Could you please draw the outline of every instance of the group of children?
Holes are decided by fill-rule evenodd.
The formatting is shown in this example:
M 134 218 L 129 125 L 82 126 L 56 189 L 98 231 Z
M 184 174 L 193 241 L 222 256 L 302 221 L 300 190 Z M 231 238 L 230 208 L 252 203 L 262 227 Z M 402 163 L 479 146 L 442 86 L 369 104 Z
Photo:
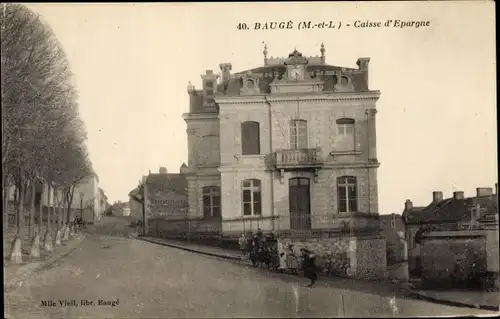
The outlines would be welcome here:
M 297 256 L 294 250 L 294 245 L 289 245 L 286 249 L 283 244 L 278 241 L 276 245 L 264 245 L 269 251 L 268 267 L 273 269 L 279 272 L 284 273 L 290 272 L 291 274 L 298 275 L 300 270 L 302 270 L 305 277 L 311 281 L 308 287 L 313 287 L 317 279 L 317 268 L 315 264 L 315 255 L 310 251 L 304 248 L 300 249 L 301 256 Z M 254 249 L 256 245 L 260 245 L 266 242 L 266 240 L 261 231 L 259 230 L 255 236 L 251 240 L 251 248 L 248 245 L 248 241 L 243 233 L 241 236 L 239 242 L 240 248 L 245 256 L 249 249 L 247 248 Z

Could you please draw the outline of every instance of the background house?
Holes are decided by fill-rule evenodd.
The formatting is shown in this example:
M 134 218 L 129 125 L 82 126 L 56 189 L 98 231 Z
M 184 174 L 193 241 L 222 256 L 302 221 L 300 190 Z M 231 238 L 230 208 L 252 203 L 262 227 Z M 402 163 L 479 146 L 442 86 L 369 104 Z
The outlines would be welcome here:
M 403 214 L 411 258 L 410 269 L 410 274 L 415 277 L 420 277 L 430 285 L 454 285 L 470 283 L 474 281 L 479 281 L 492 273 L 498 273 L 498 224 L 493 217 L 498 218 L 498 193 L 493 194 L 493 188 L 482 187 L 477 189 L 476 196 L 465 198 L 463 192 L 454 192 L 453 197 L 444 199 L 441 192 L 433 192 L 433 201 L 423 209 L 417 211 L 406 208 Z
M 99 186 L 99 177 L 95 174 L 92 175 L 82 180 L 74 189 L 72 201 L 70 206 L 71 216 L 70 218 L 73 219 L 77 216 L 82 216 L 86 222 L 94 222 L 100 219 L 104 212 L 107 201 L 107 197 Z M 40 205 L 42 205 L 44 212 L 44 220 L 46 219 L 47 211 L 47 207 L 53 208 L 58 206 L 58 201 L 62 201 L 64 195 L 61 190 L 54 191 L 53 187 L 49 187 L 46 183 L 36 183 L 35 205 L 38 211 Z M 15 186 L 10 186 L 8 192 L 8 202 L 12 204 L 14 200 L 18 198 L 18 191 Z M 13 219 L 14 210 L 9 209 L 9 219 Z M 63 203 L 64 212 L 67 210 L 67 205 Z M 28 207 L 28 202 L 24 204 Z

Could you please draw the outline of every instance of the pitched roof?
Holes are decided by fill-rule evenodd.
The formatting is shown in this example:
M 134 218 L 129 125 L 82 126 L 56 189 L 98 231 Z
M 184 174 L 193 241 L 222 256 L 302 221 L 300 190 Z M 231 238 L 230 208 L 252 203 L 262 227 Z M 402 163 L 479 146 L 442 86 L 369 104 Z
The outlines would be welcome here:
M 187 179 L 185 174 L 173 173 L 169 173 L 167 174 L 150 174 L 147 178 L 147 182 L 148 187 L 151 186 L 158 190 L 167 191 L 172 191 L 176 192 L 180 194 L 187 194 L 187 185 L 188 187 Z
M 494 213 L 498 211 L 498 199 L 497 195 L 487 195 L 489 196 L 472 197 L 461 199 L 448 198 L 436 203 L 432 203 L 423 209 L 421 210 L 404 211 L 403 215 L 405 219 L 405 223 L 410 224 L 441 223 L 463 222 L 467 222 L 471 220 L 471 210 L 475 205 L 479 205 L 481 207 L 480 218 L 486 215 Z

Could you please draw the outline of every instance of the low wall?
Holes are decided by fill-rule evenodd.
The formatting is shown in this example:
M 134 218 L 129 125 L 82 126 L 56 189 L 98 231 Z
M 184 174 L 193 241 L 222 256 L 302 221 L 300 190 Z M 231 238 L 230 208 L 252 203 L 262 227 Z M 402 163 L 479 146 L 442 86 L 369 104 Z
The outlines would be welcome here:
M 386 259 L 385 238 L 360 236 L 353 237 L 340 233 L 322 232 L 306 237 L 281 234 L 277 239 L 287 247 L 294 244 L 294 252 L 300 255 L 300 249 L 305 248 L 315 253 L 318 260 L 317 266 L 321 268 L 326 261 L 332 260 L 331 269 L 331 273 L 335 275 L 372 280 L 383 279 L 387 278 L 387 268 Z
M 422 238 L 421 253 L 421 273 L 423 285 L 427 287 L 435 287 L 433 286 L 448 287 L 478 286 L 487 269 L 486 244 L 486 240 L 483 232 L 479 231 L 437 231 L 427 234 Z
M 219 238 L 221 235 L 221 229 L 222 229 L 220 220 L 202 219 L 178 219 L 174 220 L 162 219 L 148 219 L 149 229 L 149 235 L 154 237 L 178 239 L 184 239 L 189 238 L 193 239 L 200 238 Z

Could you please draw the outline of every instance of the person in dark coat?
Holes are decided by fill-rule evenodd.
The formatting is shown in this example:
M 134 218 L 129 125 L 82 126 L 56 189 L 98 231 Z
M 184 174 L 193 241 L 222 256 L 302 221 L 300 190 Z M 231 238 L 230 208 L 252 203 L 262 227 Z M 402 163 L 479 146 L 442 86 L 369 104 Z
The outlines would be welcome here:
M 310 280 L 311 281 L 309 285 L 307 286 L 310 287 L 310 288 L 314 286 L 316 281 L 317 281 L 317 268 L 315 262 L 315 255 L 311 252 L 305 248 L 301 249 L 303 261 L 302 265 L 303 267 L 304 272 L 304 276 Z

